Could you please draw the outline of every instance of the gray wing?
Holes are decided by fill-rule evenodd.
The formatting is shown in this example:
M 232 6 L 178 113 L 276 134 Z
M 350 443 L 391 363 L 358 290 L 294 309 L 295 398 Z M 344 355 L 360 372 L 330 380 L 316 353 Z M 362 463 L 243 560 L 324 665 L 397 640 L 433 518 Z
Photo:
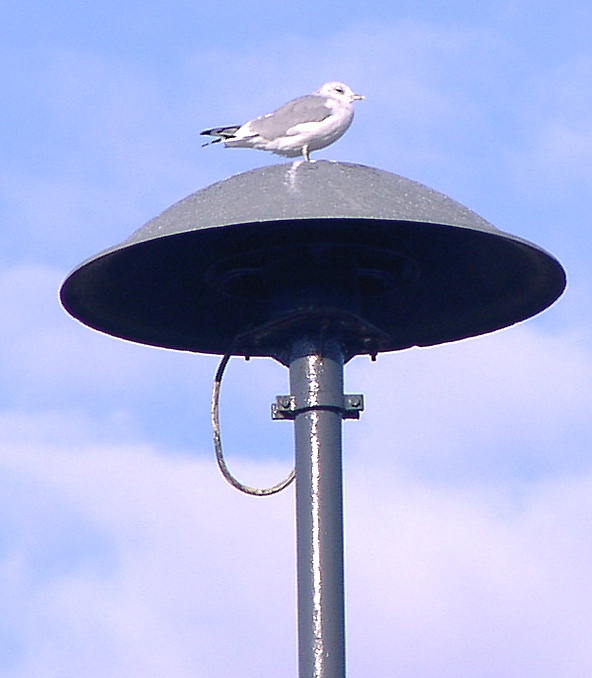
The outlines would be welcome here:
M 249 123 L 249 131 L 270 140 L 284 136 L 289 129 L 297 124 L 307 122 L 320 122 L 330 116 L 332 112 L 326 105 L 327 97 L 311 94 L 293 100 L 285 104 L 269 115 L 257 118 Z

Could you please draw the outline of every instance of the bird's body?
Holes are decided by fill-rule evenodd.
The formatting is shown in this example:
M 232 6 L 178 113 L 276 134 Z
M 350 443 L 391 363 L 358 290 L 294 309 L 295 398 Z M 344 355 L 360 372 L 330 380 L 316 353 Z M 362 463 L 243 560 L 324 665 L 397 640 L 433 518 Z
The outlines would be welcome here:
M 273 112 L 250 121 L 242 125 L 214 128 L 202 131 L 202 135 L 218 137 L 212 143 L 223 141 L 226 147 L 251 148 L 268 151 L 287 157 L 303 156 L 308 162 L 310 152 L 326 147 L 340 138 L 350 126 L 354 116 L 353 101 L 363 99 L 363 95 L 356 94 L 345 84 L 338 82 L 327 82 L 314 93 L 297 98 L 285 104 Z

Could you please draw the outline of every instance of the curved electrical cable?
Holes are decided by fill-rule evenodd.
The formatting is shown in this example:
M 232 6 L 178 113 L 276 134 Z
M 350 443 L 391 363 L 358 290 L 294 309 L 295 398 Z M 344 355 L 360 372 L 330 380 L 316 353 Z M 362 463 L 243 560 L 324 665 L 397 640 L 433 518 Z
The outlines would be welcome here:
M 221 437 L 219 417 L 219 404 L 221 384 L 224 372 L 232 354 L 228 352 L 221 360 L 218 366 L 214 379 L 212 398 L 212 416 L 213 438 L 217 461 L 220 471 L 226 480 L 235 488 L 247 494 L 257 496 L 268 496 L 279 492 L 286 488 L 294 479 L 296 474 L 295 468 L 293 469 L 286 479 L 271 487 L 261 489 L 251 487 L 242 483 L 232 474 L 227 465 L 223 452 Z

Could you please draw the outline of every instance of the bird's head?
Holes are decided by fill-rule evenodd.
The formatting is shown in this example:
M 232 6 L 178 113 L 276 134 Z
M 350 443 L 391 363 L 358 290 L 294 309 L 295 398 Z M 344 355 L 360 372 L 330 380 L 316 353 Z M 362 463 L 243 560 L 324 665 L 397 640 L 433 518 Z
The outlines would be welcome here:
M 346 84 L 336 81 L 331 81 L 322 85 L 315 93 L 321 95 L 339 99 L 350 103 L 356 100 L 361 100 L 366 99 L 364 95 L 354 93 L 354 91 Z

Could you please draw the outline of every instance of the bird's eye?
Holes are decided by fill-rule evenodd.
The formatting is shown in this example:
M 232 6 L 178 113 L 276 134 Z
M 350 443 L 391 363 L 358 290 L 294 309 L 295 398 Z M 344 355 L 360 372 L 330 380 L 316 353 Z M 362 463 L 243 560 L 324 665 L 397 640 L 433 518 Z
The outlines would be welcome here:
M 336 86 L 335 89 L 336 92 L 343 94 L 344 92 L 344 88 L 340 86 Z

